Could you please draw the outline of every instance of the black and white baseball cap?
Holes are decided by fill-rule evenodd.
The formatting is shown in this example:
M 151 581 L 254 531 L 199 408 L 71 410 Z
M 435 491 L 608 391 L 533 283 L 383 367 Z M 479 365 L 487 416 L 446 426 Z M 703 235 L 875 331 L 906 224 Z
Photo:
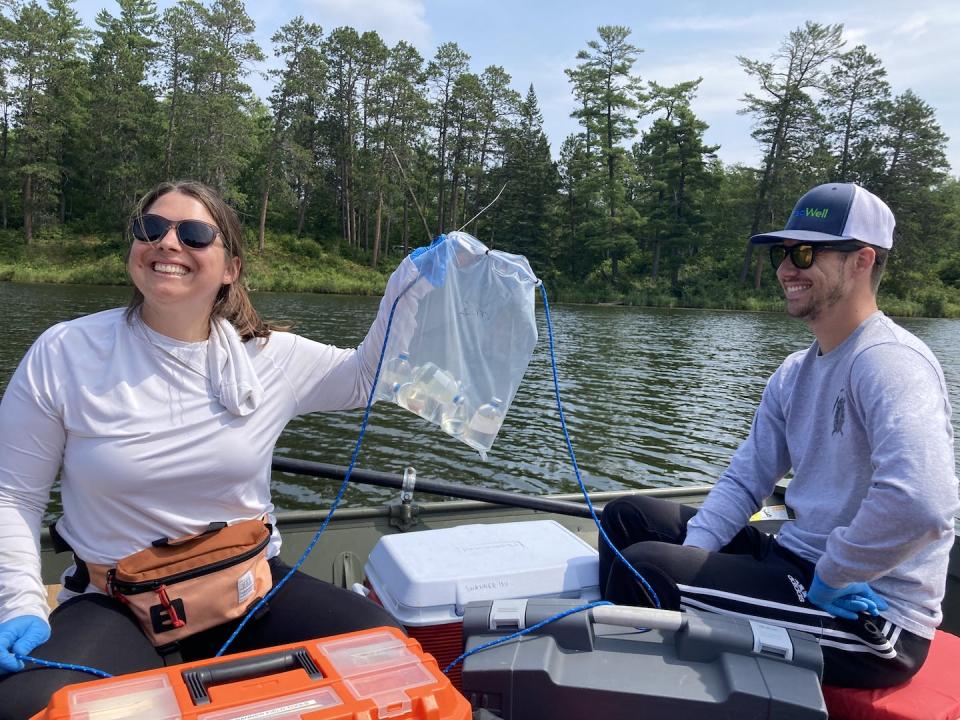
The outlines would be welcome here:
M 797 203 L 784 230 L 759 234 L 750 238 L 751 243 L 774 243 L 783 240 L 793 240 L 803 242 L 831 242 L 858 241 L 889 250 L 892 246 L 895 221 L 893 214 L 886 204 L 876 196 L 859 186 L 851 183 L 830 183 L 817 186 L 803 195 Z

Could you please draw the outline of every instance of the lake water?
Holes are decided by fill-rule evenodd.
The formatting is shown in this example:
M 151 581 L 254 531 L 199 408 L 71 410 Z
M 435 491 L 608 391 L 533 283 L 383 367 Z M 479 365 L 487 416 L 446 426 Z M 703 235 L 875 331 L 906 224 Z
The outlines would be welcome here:
M 746 433 L 766 379 L 789 352 L 808 346 L 812 339 L 805 325 L 782 314 L 551 305 L 561 396 L 579 466 L 589 490 L 707 483 L 715 480 Z M 573 492 L 577 487 L 556 412 L 543 307 L 538 304 L 540 339 L 522 384 L 486 463 L 471 449 L 396 405 L 375 404 L 357 467 L 396 473 L 413 464 L 419 476 L 529 493 Z M 55 322 L 125 304 L 129 291 L 124 288 L 0 283 L 0 317 L 4 317 L 5 342 L 0 348 L 0 389 L 4 388 L 21 357 L 39 333 Z M 266 318 L 293 322 L 296 331 L 318 341 L 349 347 L 361 341 L 377 311 L 377 298 L 298 294 L 254 294 L 254 303 Z M 308 415 L 292 421 L 276 445 L 279 454 L 347 466 L 359 431 L 363 411 Z M 898 321 L 930 345 L 944 367 L 954 409 L 960 408 L 960 320 L 904 319 Z M 329 505 L 338 483 L 274 473 L 274 498 L 279 509 L 309 509 Z M 345 502 L 354 505 L 393 498 L 395 491 L 357 486 L 348 491 Z

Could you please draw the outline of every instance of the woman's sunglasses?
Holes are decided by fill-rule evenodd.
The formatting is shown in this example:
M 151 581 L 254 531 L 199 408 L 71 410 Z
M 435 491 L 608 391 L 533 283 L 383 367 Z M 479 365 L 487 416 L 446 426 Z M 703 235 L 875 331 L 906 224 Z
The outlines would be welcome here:
M 134 219 L 131 224 L 131 233 L 135 239 L 143 242 L 152 243 L 159 242 L 166 234 L 172 225 L 175 229 L 176 235 L 180 243 L 184 246 L 195 250 L 207 248 L 213 243 L 220 231 L 216 226 L 197 220 L 189 220 L 172 221 L 162 216 L 153 214 L 144 214 Z
M 796 244 L 788 247 L 782 244 L 771 245 L 769 249 L 771 263 L 776 271 L 788 256 L 796 269 L 808 269 L 814 264 L 816 254 L 825 251 L 831 251 L 847 253 L 862 249 L 865 245 L 855 242 L 847 242 L 835 243 L 825 242 L 823 243 L 806 243 Z

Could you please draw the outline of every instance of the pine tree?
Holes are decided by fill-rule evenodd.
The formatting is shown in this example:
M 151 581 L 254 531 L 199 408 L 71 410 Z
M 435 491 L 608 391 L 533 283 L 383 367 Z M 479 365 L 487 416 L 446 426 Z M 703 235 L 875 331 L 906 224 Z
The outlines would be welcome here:
M 252 37 L 256 26 L 240 0 L 215 0 L 209 7 L 200 5 L 194 0 L 185 0 L 197 23 L 197 37 L 201 42 L 189 71 L 190 96 L 189 111 L 184 114 L 184 145 L 188 147 L 183 156 L 191 161 L 189 175 L 214 187 L 226 198 L 239 205 L 245 202 L 235 181 L 246 164 L 256 152 L 254 122 L 254 106 L 259 104 L 245 80 L 251 64 L 263 59 L 263 53 Z
M 824 85 L 824 66 L 835 58 L 842 44 L 842 25 L 822 25 L 808 21 L 805 25 L 792 31 L 769 63 L 740 56 L 738 60 L 746 72 L 757 79 L 762 89 L 762 95 L 747 93 L 743 99 L 746 106 L 739 112 L 754 115 L 755 127 L 752 135 L 763 147 L 764 159 L 754 207 L 751 236 L 761 229 L 781 223 L 786 213 L 773 202 L 774 189 L 783 186 L 783 178 L 802 138 L 811 137 L 806 131 L 816 124 L 816 108 L 808 92 Z M 742 283 L 746 280 L 752 257 L 753 245 L 747 241 L 740 278 Z M 762 258 L 756 264 L 755 286 L 759 286 L 760 278 L 764 262 Z
M 436 142 L 437 194 L 436 198 L 437 210 L 436 234 L 442 233 L 446 228 L 448 213 L 446 190 L 448 171 L 448 156 L 450 137 L 455 111 L 454 91 L 460 77 L 467 71 L 470 58 L 456 43 L 448 42 L 440 45 L 434 58 L 427 66 L 428 83 L 432 90 L 433 107 L 431 113 L 436 123 Z
M 158 107 L 154 89 L 148 81 L 155 59 L 156 42 L 153 37 L 158 19 L 154 3 L 149 0 L 118 0 L 120 14 L 116 18 L 103 9 L 97 16 L 98 42 L 93 51 L 91 65 L 90 154 L 86 167 L 86 187 L 100 203 L 89 210 L 96 216 L 104 228 L 123 229 L 127 215 L 139 196 L 158 181 L 161 169 L 156 161 L 158 140 L 161 136 Z
M 667 87 L 651 82 L 649 96 L 651 112 L 662 113 L 644 134 L 642 142 L 634 149 L 643 190 L 638 209 L 646 219 L 644 234 L 652 243 L 651 277 L 657 278 L 660 273 L 663 250 L 668 250 L 671 257 L 672 281 L 676 284 L 683 256 L 693 256 L 710 233 L 702 209 L 714 184 L 709 164 L 719 146 L 706 146 L 702 139 L 708 125 L 693 114 L 690 105 L 701 79 Z
M 558 260 L 553 244 L 556 232 L 555 224 L 555 203 L 560 179 L 556 167 L 551 159 L 549 143 L 543 129 L 543 120 L 534 88 L 532 84 L 519 107 L 517 125 L 508 132 L 502 169 L 493 175 L 495 183 L 505 185 L 503 195 L 487 212 L 490 219 L 487 224 L 495 234 L 497 247 L 526 256 L 535 272 L 540 276 L 553 270 Z
M 865 46 L 859 45 L 852 50 L 841 55 L 826 79 L 824 92 L 820 102 L 820 107 L 829 124 L 829 137 L 837 165 L 830 180 L 837 182 L 870 181 L 871 169 L 876 167 L 875 137 L 882 120 L 880 112 L 883 103 L 889 96 L 889 85 L 886 80 L 886 71 L 877 57 L 868 52 Z
M 272 41 L 276 47 L 274 55 L 284 61 L 283 69 L 272 71 L 276 84 L 270 98 L 273 120 L 269 141 L 265 144 L 266 153 L 262 163 L 261 202 L 259 218 L 258 245 L 259 252 L 263 253 L 265 248 L 265 235 L 268 207 L 271 191 L 284 189 L 285 183 L 275 181 L 275 171 L 295 155 L 306 153 L 306 149 L 295 145 L 292 131 L 313 109 L 322 92 L 326 67 L 319 52 L 322 30 L 319 25 L 307 22 L 299 15 L 273 35 Z
M 943 210 L 938 206 L 935 189 L 947 180 L 946 172 L 949 168 L 945 154 L 947 139 L 936 119 L 934 108 L 908 89 L 885 107 L 885 119 L 880 148 L 886 160 L 884 172 L 874 189 L 889 205 L 897 220 L 895 251 L 891 256 L 893 272 L 907 268 L 923 272 L 934 266 L 944 251 L 948 239 L 938 232 L 938 222 Z
M 625 151 L 620 142 L 632 137 L 637 129 L 635 113 L 641 98 L 640 79 L 632 75 L 632 68 L 641 50 L 627 41 L 631 29 L 621 26 L 600 26 L 597 30 L 600 39 L 588 41 L 588 49 L 578 52 L 578 68 L 566 71 L 583 108 L 573 113 L 584 127 L 585 149 L 590 155 L 592 138 L 596 138 L 604 174 L 602 198 L 606 220 L 593 226 L 589 242 L 611 261 L 612 280 L 616 280 L 619 259 L 628 254 L 636 244 L 635 233 L 639 220 L 624 200 L 626 188 L 623 178 L 628 169 L 624 161 Z
M 16 127 L 16 140 L 13 163 L 20 185 L 23 229 L 25 242 L 29 244 L 33 239 L 36 216 L 50 212 L 59 180 L 55 154 L 50 152 L 51 141 L 57 134 L 54 110 L 51 106 L 52 99 L 48 92 L 54 65 L 52 52 L 53 40 L 52 20 L 49 14 L 34 1 L 16 7 L 12 21 L 6 29 L 9 33 L 5 44 L 11 65 L 11 74 L 17 81 L 12 93 L 14 109 L 13 123 Z

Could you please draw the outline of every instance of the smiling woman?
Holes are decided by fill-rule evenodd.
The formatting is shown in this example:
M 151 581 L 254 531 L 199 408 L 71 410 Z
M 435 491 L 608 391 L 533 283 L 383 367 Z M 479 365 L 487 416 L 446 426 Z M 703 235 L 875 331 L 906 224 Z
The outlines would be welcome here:
M 134 213 L 131 228 L 132 239 L 126 267 L 136 288 L 130 311 L 139 308 L 142 321 L 153 329 L 175 339 L 186 341 L 205 340 L 209 335 L 210 319 L 219 301 L 234 293 L 245 295 L 243 287 L 231 288 L 240 279 L 243 266 L 242 249 L 242 230 L 232 213 L 217 212 L 220 224 L 213 215 L 218 206 L 208 189 L 197 183 L 163 184 L 143 199 Z M 263 324 L 257 316 L 252 323 L 258 326 Z
M 0 657 L 0 693 L 5 699 L 0 718 L 31 717 L 57 688 L 77 680 L 73 672 L 57 670 L 23 673 L 22 655 L 95 667 L 114 674 L 163 666 L 163 653 L 175 629 L 178 650 L 185 660 L 211 657 L 237 627 L 242 614 L 282 580 L 284 590 L 270 599 L 271 612 L 247 623 L 231 647 L 239 651 L 395 623 L 382 609 L 360 596 L 285 567 L 278 557 L 280 537 L 271 524 L 270 464 L 277 437 L 292 418 L 305 413 L 363 407 L 369 399 L 391 309 L 395 305 L 392 333 L 409 333 L 422 290 L 431 287 L 408 258 L 391 277 L 374 323 L 357 349 L 341 349 L 268 326 L 256 312 L 243 285 L 243 231 L 233 210 L 211 189 L 192 182 L 160 185 L 140 202 L 132 218 L 127 267 L 136 289 L 129 305 L 54 325 L 33 344 L 11 379 L 0 407 Z M 203 535 L 240 523 L 259 526 L 258 564 L 236 580 L 235 593 L 204 592 L 190 600 L 160 586 L 149 618 L 134 616 L 106 574 L 122 560 L 167 539 Z M 64 575 L 60 604 L 47 621 L 47 597 L 40 578 L 37 545 L 45 505 L 59 475 L 63 513 L 54 530 L 74 552 L 75 566 Z M 234 606 L 211 610 L 213 595 Z

